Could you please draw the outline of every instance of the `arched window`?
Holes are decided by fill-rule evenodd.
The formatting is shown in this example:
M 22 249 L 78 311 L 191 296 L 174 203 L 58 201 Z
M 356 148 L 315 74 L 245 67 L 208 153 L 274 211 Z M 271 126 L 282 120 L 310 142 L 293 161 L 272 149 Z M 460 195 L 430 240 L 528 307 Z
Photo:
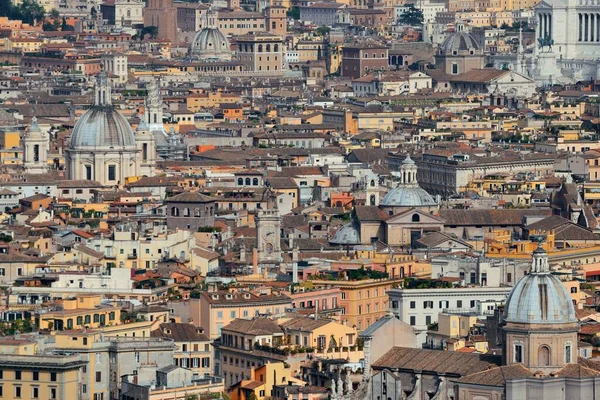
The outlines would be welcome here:
M 179 209 L 176 207 L 172 207 L 171 210 L 171 216 L 176 217 L 180 216 L 179 215 Z
M 187 208 L 184 208 L 183 212 L 183 216 L 186 217 L 190 217 L 190 209 L 186 207 Z
M 253 186 L 257 186 L 259 185 L 259 181 L 258 178 L 253 178 Z
M 259 44 L 258 47 L 258 52 L 263 52 L 263 48 L 262 44 Z
M 270 52 L 271 51 L 271 47 L 270 44 L 266 44 L 266 52 Z
M 419 214 L 413 214 L 412 217 L 412 222 L 420 222 L 420 218 Z
M 243 184 L 243 178 L 239 177 L 241 178 L 238 178 L 237 182 L 239 186 L 242 186 Z
M 279 51 L 279 47 L 278 44 L 275 44 L 274 47 L 274 52 L 278 52 Z
M 246 178 L 245 181 L 245 185 L 250 186 L 251 182 L 251 179 L 250 178 Z
M 212 205 L 209 209 L 209 215 L 212 216 L 213 214 L 213 209 Z
M 197 217 L 201 217 L 201 213 L 200 208 L 195 208 L 194 212 L 194 216 Z
M 405 272 L 404 267 L 400 267 L 400 277 L 403 278 L 404 278 L 405 274 Z
M 549 366 L 550 364 L 550 350 L 548 346 L 543 345 L 542 347 L 541 345 L 538 351 L 538 364 L 541 366 Z
M 131 17 L 131 10 L 129 9 L 128 8 L 126 13 L 128 18 Z

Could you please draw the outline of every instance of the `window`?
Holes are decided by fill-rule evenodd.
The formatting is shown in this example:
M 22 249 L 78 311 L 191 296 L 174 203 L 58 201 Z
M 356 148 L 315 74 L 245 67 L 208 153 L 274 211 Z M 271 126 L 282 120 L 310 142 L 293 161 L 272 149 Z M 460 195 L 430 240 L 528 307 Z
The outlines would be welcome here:
M 416 324 L 416 316 L 410 316 L 410 324 L 411 326 L 415 326 Z
M 452 65 L 452 74 L 458 74 L 458 64 L 454 63 Z
M 57 388 L 50 388 L 50 399 L 56 399 L 57 397 Z
M 462 300 L 457 300 L 457 308 L 462 308 Z
M 219 319 L 223 318 L 223 313 L 222 311 L 218 311 L 217 314 L 217 318 L 221 318 Z
M 15 386 L 14 388 L 15 398 L 21 398 L 21 388 L 22 390 L 21 386 Z
M 82 386 L 82 393 L 85 394 L 87 393 L 87 386 L 88 385 L 84 384 Z
M 108 180 L 111 181 L 115 181 L 116 179 L 116 166 L 114 165 L 109 165 L 108 168 Z
M 135 361 L 137 363 L 141 362 L 140 361 L 140 354 L 141 353 L 138 352 L 134 353 Z
M 85 167 L 86 175 L 86 179 L 88 180 L 92 180 L 92 167 L 90 165 L 86 165 Z
M 523 362 L 522 355 L 522 345 L 520 344 L 515 344 L 514 349 L 514 361 L 515 363 L 519 363 Z
M 15 373 L 15 380 L 21 380 L 22 372 L 20 370 L 16 370 Z
M 230 311 L 230 318 L 235 319 L 236 317 L 236 311 Z
M 410 301 L 410 307 L 411 309 L 415 309 L 416 307 L 416 302 L 414 301 Z
M 50 380 L 54 382 L 57 381 L 57 377 L 56 372 L 51 372 L 50 376 L 51 378 Z
M 571 363 L 571 345 L 569 344 L 568 343 L 565 347 L 565 363 Z
M 341 299 L 344 300 L 346 299 L 346 294 L 347 293 L 343 292 L 341 294 Z
M 99 370 L 97 373 L 96 371 L 95 380 L 97 382 L 101 382 L 101 373 Z
M 35 399 L 39 398 L 39 387 L 35 386 L 33 387 L 32 388 L 32 398 Z
M 431 323 L 431 316 L 427 315 L 426 318 L 426 325 L 430 325 Z
M 32 380 L 35 381 L 39 381 L 39 372 L 37 371 L 33 371 L 32 374 Z
M 424 301 L 423 303 L 423 307 L 424 309 L 433 308 L 433 301 Z

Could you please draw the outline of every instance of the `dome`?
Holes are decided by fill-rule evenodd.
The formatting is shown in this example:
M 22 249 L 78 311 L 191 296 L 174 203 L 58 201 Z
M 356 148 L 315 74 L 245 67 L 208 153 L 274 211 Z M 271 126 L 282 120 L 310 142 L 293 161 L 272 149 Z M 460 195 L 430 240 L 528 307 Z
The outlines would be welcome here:
M 480 45 L 470 33 L 463 31 L 457 31 L 452 34 L 445 39 L 441 47 L 441 53 L 450 54 L 454 52 L 473 50 L 480 50 Z
M 223 33 L 218 28 L 204 28 L 196 33 L 191 46 L 191 56 L 196 59 L 203 61 L 231 61 L 232 56 L 229 42 Z
M 554 275 L 549 270 L 546 251 L 539 247 L 534 253 L 532 271 L 517 282 L 506 300 L 504 315 L 506 322 L 536 324 L 557 324 L 576 323 L 577 319 L 570 295 L 565 285 Z
M 396 207 L 417 207 L 436 206 L 437 204 L 433 197 L 423 189 L 417 186 L 415 187 L 408 187 L 398 186 L 390 191 L 382 200 L 380 204 L 381 206 Z
M 118 112 L 111 106 L 95 105 L 80 117 L 74 127 L 71 139 L 71 148 L 100 147 L 135 147 L 134 133 L 130 125 L 123 115 Z
M 351 223 L 342 226 L 329 241 L 331 244 L 346 245 L 355 245 L 360 244 L 360 234 L 357 228 Z

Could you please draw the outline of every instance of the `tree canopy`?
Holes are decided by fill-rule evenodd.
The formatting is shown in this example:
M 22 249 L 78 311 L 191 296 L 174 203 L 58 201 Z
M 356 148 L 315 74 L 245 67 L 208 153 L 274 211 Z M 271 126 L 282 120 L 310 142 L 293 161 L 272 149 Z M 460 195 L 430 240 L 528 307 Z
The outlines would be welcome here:
M 407 4 L 404 12 L 400 15 L 399 20 L 400 23 L 413 26 L 418 26 L 423 25 L 423 20 L 424 20 L 422 11 L 418 9 L 412 4 Z

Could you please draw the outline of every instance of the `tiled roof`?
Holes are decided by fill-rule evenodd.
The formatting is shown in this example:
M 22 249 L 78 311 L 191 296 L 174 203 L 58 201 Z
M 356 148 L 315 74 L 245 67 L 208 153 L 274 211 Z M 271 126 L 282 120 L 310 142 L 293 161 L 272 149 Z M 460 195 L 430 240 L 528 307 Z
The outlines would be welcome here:
M 167 200 L 168 203 L 201 203 L 214 202 L 215 200 L 210 197 L 197 192 L 186 192 L 179 194 L 169 198 Z
M 384 368 L 423 371 L 430 371 L 453 375 L 463 376 L 486 370 L 488 368 L 497 366 L 501 361 L 498 357 L 479 354 L 472 354 L 452 352 L 437 350 L 404 348 L 402 347 L 394 347 L 386 353 L 371 365 L 375 369 Z
M 159 329 L 151 332 L 151 336 L 156 337 L 160 337 L 173 339 L 176 342 L 210 341 L 210 339 L 204 334 L 199 332 L 199 330 L 193 324 L 185 323 L 162 323 L 159 327 Z
M 326 319 L 321 319 L 315 320 L 311 318 L 305 318 L 301 317 L 299 318 L 294 318 L 286 322 L 281 325 L 284 330 L 288 329 L 296 331 L 309 332 L 333 322 L 332 320 Z
M 486 226 L 494 225 L 509 226 L 520 226 L 523 222 L 523 217 L 528 216 L 551 216 L 551 210 L 519 209 L 441 209 L 439 212 L 441 219 L 448 225 L 463 225 L 471 226 L 475 225 Z
M 269 318 L 259 317 L 251 320 L 243 319 L 236 319 L 226 326 L 222 327 L 222 330 L 229 331 L 238 332 L 246 334 L 260 335 L 279 334 L 283 334 L 281 327 L 276 322 Z
M 492 368 L 465 376 L 457 381 L 459 383 L 464 383 L 489 386 L 504 387 L 507 379 L 515 379 L 531 377 L 534 375 L 531 371 L 521 364 L 515 364 L 508 366 L 503 366 Z

